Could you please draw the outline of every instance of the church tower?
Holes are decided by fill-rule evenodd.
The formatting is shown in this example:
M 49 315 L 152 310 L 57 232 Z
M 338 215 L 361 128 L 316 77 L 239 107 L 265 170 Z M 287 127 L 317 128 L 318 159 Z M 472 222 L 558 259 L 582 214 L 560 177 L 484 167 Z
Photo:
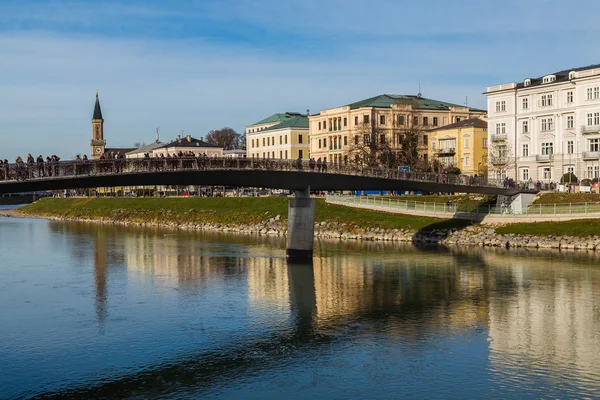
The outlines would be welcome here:
M 105 151 L 106 140 L 104 139 L 103 130 L 103 121 L 102 114 L 98 94 L 96 91 L 96 100 L 93 114 L 92 123 L 92 138 L 91 142 L 92 158 L 95 159 L 99 159 L 101 155 L 103 155 Z

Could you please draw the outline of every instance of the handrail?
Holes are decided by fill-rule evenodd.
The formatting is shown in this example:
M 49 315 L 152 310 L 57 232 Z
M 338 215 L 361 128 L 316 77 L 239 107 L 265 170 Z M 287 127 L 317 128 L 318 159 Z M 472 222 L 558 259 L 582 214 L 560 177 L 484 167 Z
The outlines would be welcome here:
M 169 171 L 194 170 L 255 170 L 315 172 L 425 182 L 468 186 L 503 187 L 502 182 L 481 177 L 462 175 L 438 174 L 423 172 L 400 170 L 351 164 L 328 162 L 320 163 L 312 161 L 237 158 L 184 157 L 180 158 L 134 158 L 95 160 L 84 160 L 34 163 L 4 164 L 0 165 L 0 182 L 13 181 L 47 180 L 66 177 L 112 175 L 127 173 L 149 173 Z

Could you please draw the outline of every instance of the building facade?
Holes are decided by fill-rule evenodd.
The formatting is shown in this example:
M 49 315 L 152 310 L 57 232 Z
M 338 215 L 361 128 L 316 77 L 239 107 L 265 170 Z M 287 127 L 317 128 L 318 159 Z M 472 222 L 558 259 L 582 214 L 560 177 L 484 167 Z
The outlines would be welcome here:
M 460 169 L 462 173 L 470 175 L 480 174 L 482 170 L 482 165 L 487 165 L 487 145 L 488 141 L 487 122 L 479 118 L 471 118 L 438 128 L 429 132 L 429 145 L 428 152 L 432 160 L 437 160 L 443 167 L 456 167 Z
M 401 142 L 408 131 L 419 132 L 418 147 L 419 156 L 424 162 L 428 162 L 428 140 L 427 131 L 438 126 L 442 126 L 462 120 L 485 115 L 486 111 L 426 98 L 421 96 L 384 94 L 340 107 L 323 110 L 318 114 L 310 116 L 310 147 L 311 157 L 320 158 L 329 162 L 342 163 L 359 160 L 357 156 L 353 157 L 353 149 L 375 139 L 379 143 L 389 145 L 392 151 L 402 152 Z
M 307 116 L 297 113 L 287 113 L 283 114 L 275 114 L 255 124 L 246 127 L 246 152 L 248 158 L 263 159 L 299 159 L 308 160 L 310 155 L 309 138 L 309 121 Z
M 223 157 L 223 147 L 205 142 L 201 139 L 194 138 L 189 135 L 182 138 L 180 134 L 177 139 L 160 147 L 153 149 L 152 152 L 151 157 L 163 156 L 167 157 L 168 155 L 177 156 L 181 153 L 185 154 L 192 153 L 196 156 Z
M 600 64 L 561 71 L 536 78 L 527 78 L 522 81 L 488 87 L 486 93 L 489 113 L 488 126 L 490 161 L 489 167 L 497 178 L 509 177 L 519 181 L 540 181 L 545 183 L 558 182 L 565 173 L 574 173 L 578 179 L 587 178 L 593 179 L 600 176 Z M 495 149 L 501 156 L 495 166 L 492 155 Z

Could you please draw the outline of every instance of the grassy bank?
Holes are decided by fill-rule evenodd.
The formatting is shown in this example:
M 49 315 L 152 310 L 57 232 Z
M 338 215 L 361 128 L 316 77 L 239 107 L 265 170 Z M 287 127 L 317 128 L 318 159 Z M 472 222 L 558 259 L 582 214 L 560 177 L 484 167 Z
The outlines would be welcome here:
M 555 222 L 524 223 L 514 224 L 510 224 L 496 229 L 496 233 L 503 234 L 516 234 L 538 236 L 570 236 L 581 237 L 600 236 L 600 220 L 596 219 L 583 219 L 578 220 Z
M 534 200 L 534 204 L 566 204 L 573 203 L 571 204 L 582 203 L 600 203 L 600 194 L 586 193 L 545 193 Z
M 62 199 L 43 199 L 20 209 L 22 214 L 47 217 L 102 219 L 136 222 L 149 222 L 172 221 L 177 223 L 243 225 L 261 223 L 279 214 L 283 220 L 287 220 L 287 198 L 265 198 L 124 198 Z M 322 199 L 317 199 L 316 222 L 333 222 L 346 224 L 348 228 L 368 228 L 424 230 L 468 226 L 468 221 L 442 219 L 380 212 L 328 204 Z

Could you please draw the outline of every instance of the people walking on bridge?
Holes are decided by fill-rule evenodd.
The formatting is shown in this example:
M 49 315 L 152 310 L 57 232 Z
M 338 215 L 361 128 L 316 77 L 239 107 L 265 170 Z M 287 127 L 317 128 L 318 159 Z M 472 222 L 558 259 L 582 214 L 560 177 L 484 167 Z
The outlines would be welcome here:
M 325 157 L 323 160 L 322 167 L 322 171 L 323 173 L 327 172 L 327 160 Z
M 322 162 L 320 157 L 319 157 L 316 162 L 317 172 L 321 172 L 322 166 Z
M 299 171 L 302 171 L 302 158 L 299 156 L 296 161 L 296 166 Z
M 314 158 L 311 157 L 309 160 L 309 168 L 311 172 L 314 172 L 315 166 L 315 162 Z

